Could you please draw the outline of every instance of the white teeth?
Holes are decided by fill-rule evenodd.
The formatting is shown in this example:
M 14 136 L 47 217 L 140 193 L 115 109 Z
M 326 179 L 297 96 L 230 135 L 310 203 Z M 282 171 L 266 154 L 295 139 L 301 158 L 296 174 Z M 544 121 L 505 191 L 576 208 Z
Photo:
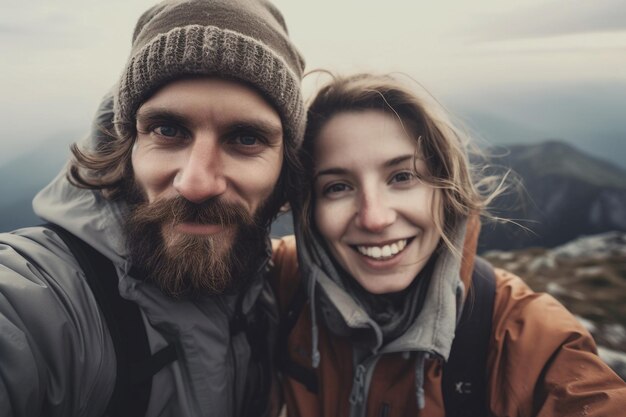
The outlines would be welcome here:
M 400 251 L 398 244 L 394 243 L 391 246 L 391 254 L 395 255 L 396 254 Z
M 407 243 L 407 239 L 403 239 L 389 245 L 385 245 L 381 247 L 377 246 L 357 246 L 357 251 L 363 255 L 376 259 L 387 258 L 394 256 L 399 253 L 406 247 Z

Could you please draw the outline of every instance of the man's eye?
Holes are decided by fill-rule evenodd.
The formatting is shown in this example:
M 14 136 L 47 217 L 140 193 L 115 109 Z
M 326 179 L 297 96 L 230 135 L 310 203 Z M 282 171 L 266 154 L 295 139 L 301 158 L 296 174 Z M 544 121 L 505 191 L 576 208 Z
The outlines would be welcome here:
M 176 137 L 181 135 L 181 133 L 180 129 L 174 126 L 168 125 L 161 125 L 152 129 L 152 131 L 158 135 L 166 137 Z
M 247 156 L 252 156 L 261 154 L 266 148 L 267 142 L 264 137 L 254 133 L 236 132 L 228 137 L 227 143 L 234 152 Z
M 251 146 L 258 145 L 260 141 L 257 137 L 250 135 L 241 135 L 236 138 L 236 142 L 237 142 L 242 145 L 247 146 Z

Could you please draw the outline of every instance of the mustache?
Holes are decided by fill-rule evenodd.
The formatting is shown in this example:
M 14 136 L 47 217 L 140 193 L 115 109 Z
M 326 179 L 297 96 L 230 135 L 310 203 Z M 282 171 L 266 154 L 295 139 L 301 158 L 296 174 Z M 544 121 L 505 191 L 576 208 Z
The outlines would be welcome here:
M 182 197 L 178 196 L 170 199 L 158 200 L 151 203 L 145 202 L 137 204 L 133 210 L 133 220 L 144 224 L 155 223 L 171 223 L 176 224 L 188 222 L 202 224 L 213 224 L 222 226 L 239 225 L 255 225 L 255 218 L 244 206 L 238 203 L 232 203 L 226 202 L 220 199 L 212 199 L 199 204 L 191 202 Z

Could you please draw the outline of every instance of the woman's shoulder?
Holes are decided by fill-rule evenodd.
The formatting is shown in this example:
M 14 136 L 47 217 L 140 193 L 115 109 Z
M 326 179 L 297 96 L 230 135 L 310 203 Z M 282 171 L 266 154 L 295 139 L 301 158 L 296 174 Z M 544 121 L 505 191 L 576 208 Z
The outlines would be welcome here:
M 496 295 L 494 309 L 494 322 L 501 326 L 515 323 L 533 323 L 542 328 L 557 330 L 568 329 L 588 333 L 582 325 L 562 304 L 549 294 L 534 291 L 519 277 L 505 270 L 496 268 Z M 550 316 L 550 320 L 545 319 Z
M 589 333 L 573 314 L 549 294 L 535 292 L 526 285 L 522 279 L 504 270 L 496 269 L 496 295 L 494 307 L 491 346 L 488 362 L 490 393 L 492 411 L 499 415 L 543 415 L 549 410 L 562 409 L 563 413 L 546 415 L 573 415 L 575 410 L 582 411 L 581 403 L 607 415 L 626 405 L 626 385 L 597 355 L 595 342 Z M 597 396 L 598 390 L 605 391 L 605 395 Z M 575 396 L 568 393 L 578 392 Z
M 273 238 L 271 239 L 273 255 L 272 253 L 272 258 L 276 263 L 276 258 L 290 257 L 291 256 L 295 258 L 296 254 L 296 243 L 294 235 L 288 235 L 278 238 Z
M 295 238 L 292 234 L 278 239 L 272 239 L 272 262 L 270 271 L 268 275 L 268 279 L 278 299 L 279 306 L 283 309 L 288 304 L 296 290 L 299 283 L 300 277 L 299 273 Z

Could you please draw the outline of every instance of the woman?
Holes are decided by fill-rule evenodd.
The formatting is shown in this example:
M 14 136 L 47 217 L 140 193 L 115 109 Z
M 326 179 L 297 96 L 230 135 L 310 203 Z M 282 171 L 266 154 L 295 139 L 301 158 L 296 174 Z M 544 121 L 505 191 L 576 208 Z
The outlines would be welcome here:
M 294 203 L 299 265 L 296 273 L 294 239 L 286 239 L 276 248 L 277 288 L 283 314 L 284 350 L 279 356 L 284 374 L 284 390 L 289 416 L 425 416 L 464 415 L 527 416 L 620 415 L 626 407 L 626 385 L 597 357 L 591 336 L 564 307 L 549 296 L 534 293 L 517 277 L 477 262 L 475 253 L 480 224 L 478 219 L 493 193 L 484 196 L 473 177 L 465 150 L 466 142 L 434 103 L 423 99 L 393 77 L 361 75 L 334 79 L 318 93 L 310 106 L 302 159 L 306 172 L 301 198 Z M 471 366 L 478 363 L 479 371 L 468 371 L 469 379 L 450 380 L 460 366 Z M 462 326 L 470 329 L 470 335 L 460 336 Z

